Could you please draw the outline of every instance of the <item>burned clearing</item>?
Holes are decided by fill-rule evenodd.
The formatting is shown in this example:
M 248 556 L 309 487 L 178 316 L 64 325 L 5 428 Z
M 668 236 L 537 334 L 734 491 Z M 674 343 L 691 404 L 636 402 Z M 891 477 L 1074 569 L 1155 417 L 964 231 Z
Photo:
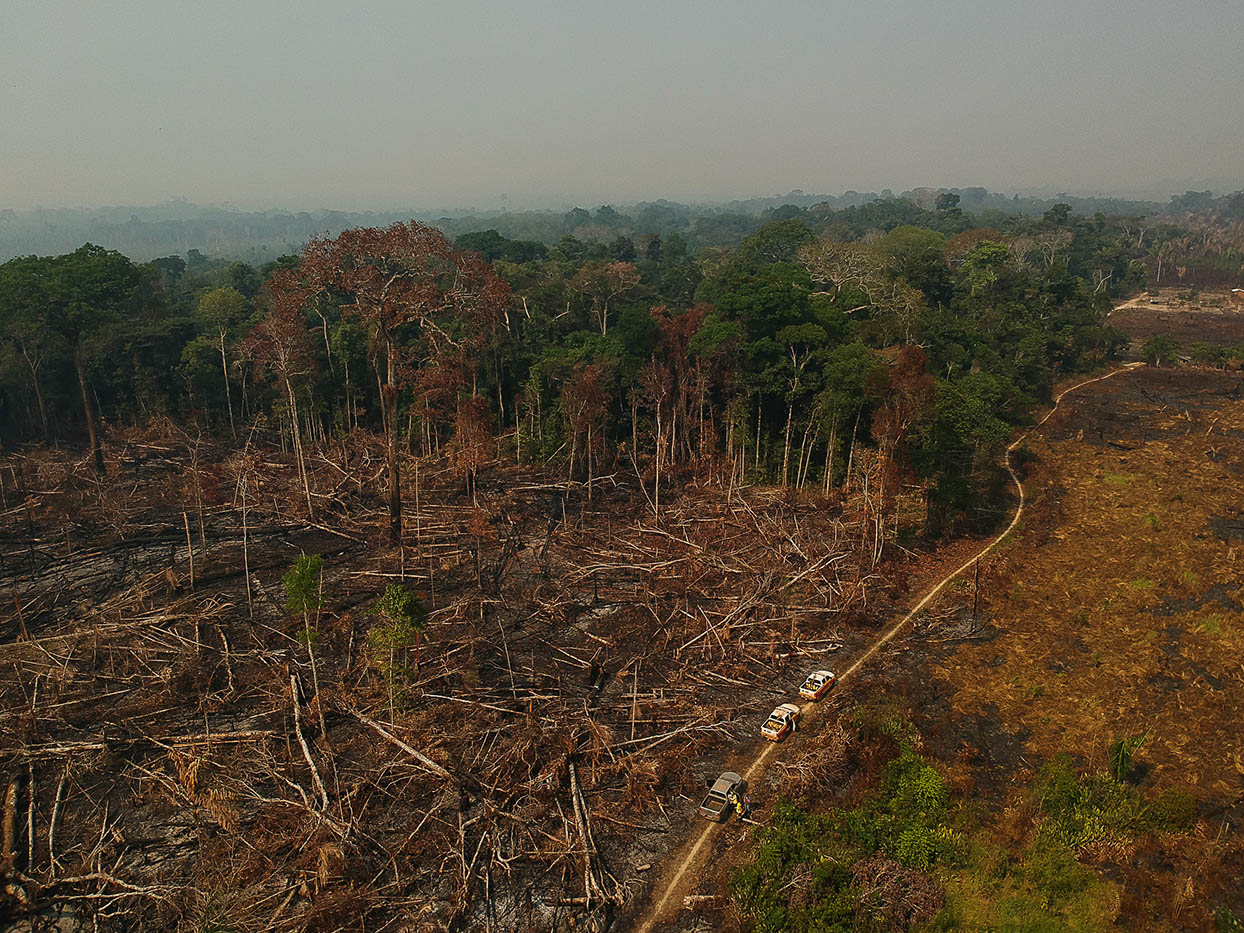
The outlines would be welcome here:
M 233 454 L 183 436 L 133 433 L 111 449 L 106 478 L 90 479 L 70 455 L 44 451 L 5 460 L 3 528 L 0 760 L 8 783 L 9 909 L 61 927 L 238 929 L 555 928 L 625 916 L 647 887 L 647 869 L 688 832 L 705 777 L 735 749 L 756 743 L 758 720 L 842 645 L 861 644 L 888 609 L 890 566 L 881 562 L 867 496 L 841 501 L 708 481 L 665 489 L 657 516 L 634 474 L 599 477 L 591 488 L 497 461 L 479 474 L 472 499 L 459 475 L 444 466 L 406 470 L 409 542 L 402 550 L 381 546 L 387 518 L 376 488 L 384 449 L 363 434 L 324 450 L 309 461 L 316 517 L 307 521 L 297 469 L 276 450 Z M 418 592 L 427 616 L 417 630 L 402 630 L 374 608 L 388 584 L 401 581 Z M 301 554 L 323 555 L 309 602 L 293 613 L 281 580 Z
M 865 891 L 880 876 L 892 877 L 887 893 L 858 901 L 866 912 L 888 903 L 898 913 L 866 915 L 885 929 L 938 917 L 955 928 L 990 929 L 1010 923 L 1081 929 L 1214 929 L 1214 917 L 1240 913 L 1244 847 L 1236 827 L 1244 813 L 1244 772 L 1237 732 L 1244 713 L 1244 670 L 1239 663 L 1244 599 L 1237 567 L 1243 522 L 1230 494 L 1244 465 L 1244 401 L 1240 374 L 1201 370 L 1145 369 L 1069 396 L 1016 458 L 1024 467 L 1028 503 L 1020 527 L 982 561 L 978 605 L 971 571 L 954 581 L 909 630 L 823 704 L 812 720 L 753 781 L 758 826 L 726 825 L 706 840 L 705 873 L 680 887 L 676 911 L 649 929 L 749 929 L 763 909 L 791 924 L 810 905 L 832 905 L 832 870 L 818 868 L 818 852 L 863 867 L 840 883 Z M 893 825 L 884 808 L 899 765 L 921 759 L 935 766 L 949 798 L 943 816 L 926 827 L 956 854 L 916 872 L 892 862 L 903 841 L 851 836 L 848 827 Z M 1131 762 L 1113 779 L 1112 745 L 1142 736 Z M 1051 793 L 1084 809 L 1066 813 L 1047 801 Z M 740 771 L 755 752 L 744 749 L 727 764 Z M 923 593 L 940 575 L 923 576 L 910 592 Z
M 1036 458 L 1027 469 L 1030 510 L 1021 529 L 987 564 L 980 603 L 987 637 L 962 640 L 931 655 L 922 648 L 900 666 L 927 665 L 927 678 L 910 674 L 895 684 L 908 697 L 954 785 L 997 804 L 983 826 L 1007 847 L 1023 844 L 1024 822 L 1014 817 L 1039 766 L 1064 752 L 1089 771 L 1105 769 L 1113 739 L 1144 735 L 1130 779 L 1152 794 L 1187 793 L 1195 801 L 1197 822 L 1188 836 L 1163 836 L 1131 846 L 1092 846 L 1080 857 L 1120 887 L 1119 919 L 1132 929 L 1205 928 L 1217 906 L 1240 912 L 1244 848 L 1237 828 L 1244 816 L 1244 773 L 1238 727 L 1244 716 L 1244 671 L 1239 660 L 1244 636 L 1235 490 L 1244 466 L 1244 402 L 1239 374 L 1149 368 L 1078 398 L 1027 442 Z
M 1206 343 L 1227 347 L 1244 345 L 1244 315 L 1229 293 L 1208 291 L 1203 294 L 1189 290 L 1182 292 L 1163 293 L 1161 297 L 1135 299 L 1113 310 L 1107 317 L 1108 324 L 1123 331 L 1135 340 L 1144 341 L 1156 335 L 1162 335 L 1184 344 Z
M 1027 730 L 1027 748 L 1043 757 L 1069 750 L 1088 758 L 1108 745 L 1113 733 L 1150 731 L 1145 747 L 1155 780 L 1188 786 L 1211 805 L 1236 806 L 1244 786 L 1234 735 L 1244 708 L 1244 674 L 1238 661 L 1244 621 L 1239 600 L 1238 543 L 1230 535 L 1236 508 L 1228 494 L 1244 469 L 1244 402 L 1239 375 L 1150 369 L 1104 387 L 1052 421 L 1028 443 L 1036 456 L 1027 480 L 1034 508 L 1022 533 L 1013 539 L 989 569 L 982 605 L 998 637 L 960 648 L 938 672 L 955 686 L 955 706 L 969 711 L 996 705 L 1005 731 Z

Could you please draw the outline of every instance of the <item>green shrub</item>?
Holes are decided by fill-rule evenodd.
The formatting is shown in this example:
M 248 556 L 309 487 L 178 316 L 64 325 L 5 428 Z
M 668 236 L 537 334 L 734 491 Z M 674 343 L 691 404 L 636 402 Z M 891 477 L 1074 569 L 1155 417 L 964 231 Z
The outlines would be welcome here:
M 302 554 L 295 561 L 291 568 L 282 579 L 286 597 L 286 609 L 292 615 L 306 617 L 322 608 L 323 600 L 320 591 L 320 580 L 323 564 L 322 556 Z
M 1191 827 L 1196 814 L 1197 806 L 1196 798 L 1182 789 L 1173 788 L 1163 791 L 1151 805 L 1146 816 L 1146 823 L 1155 830 L 1169 832 L 1185 832 Z
M 1214 910 L 1213 917 L 1216 933 L 1244 933 L 1244 920 L 1237 916 L 1228 908 L 1224 906 Z
M 1154 366 L 1169 365 L 1175 361 L 1180 348 L 1178 343 L 1163 335 L 1159 334 L 1153 337 L 1143 345 L 1141 355 L 1145 362 Z
M 898 757 L 891 762 L 887 769 L 886 793 L 889 797 L 888 808 L 894 812 L 934 820 L 940 817 L 946 806 L 949 796 L 945 781 L 939 772 L 927 763 L 909 746 L 903 748 Z
M 936 859 L 938 843 L 932 831 L 921 825 L 912 825 L 902 830 L 894 844 L 892 853 L 895 859 L 908 867 L 927 871 Z
M 1117 782 L 1123 782 L 1131 772 L 1135 754 L 1144 743 L 1147 737 L 1147 733 L 1139 736 L 1123 737 L 1116 737 L 1109 748 L 1109 766 L 1111 774 Z
M 888 736 L 902 745 L 913 745 L 918 739 L 918 733 L 908 719 L 897 709 L 889 703 L 873 703 L 865 705 L 857 705 L 854 711 L 854 721 L 865 735 L 871 733 Z
M 1036 781 L 1035 792 L 1043 817 L 1038 832 L 1038 846 L 1062 845 L 1076 852 L 1095 842 L 1131 839 L 1141 827 L 1142 801 L 1135 790 L 1116 781 L 1107 774 L 1083 775 L 1077 773 L 1068 755 L 1061 754 L 1043 768 Z
M 378 620 L 369 631 L 367 639 L 372 664 L 381 670 L 391 682 L 406 670 L 400 660 L 407 649 L 413 646 L 418 649 L 420 636 L 426 628 L 427 610 L 417 595 L 398 583 L 390 583 L 370 611 Z
M 1222 347 L 1207 343 L 1198 342 L 1189 345 L 1187 349 L 1190 356 L 1197 363 L 1216 366 L 1221 365 L 1227 357 L 1227 351 Z

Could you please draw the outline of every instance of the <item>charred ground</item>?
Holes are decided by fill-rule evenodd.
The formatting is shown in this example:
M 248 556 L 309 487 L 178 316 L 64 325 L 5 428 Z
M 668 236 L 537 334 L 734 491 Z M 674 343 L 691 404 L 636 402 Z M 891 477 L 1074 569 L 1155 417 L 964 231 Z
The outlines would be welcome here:
M 1244 910 L 1238 879 L 1244 872 L 1244 848 L 1237 827 L 1244 814 L 1244 768 L 1236 735 L 1244 710 L 1244 671 L 1238 660 L 1244 617 L 1237 564 L 1244 533 L 1233 491 L 1244 468 L 1244 386 L 1240 374 L 1206 370 L 1146 369 L 1072 398 L 1021 450 L 1029 505 L 1018 531 L 981 564 L 980 602 L 974 618 L 974 579 L 966 574 L 912 632 L 833 699 L 837 723 L 792 741 L 761 787 L 763 831 L 722 834 L 720 867 L 690 906 L 723 928 L 771 927 L 832 891 L 832 872 L 801 862 L 780 871 L 795 887 L 754 888 L 780 850 L 798 852 L 813 820 L 825 834 L 812 850 L 857 852 L 832 836 L 835 827 L 865 820 L 893 788 L 897 736 L 939 771 L 951 798 L 938 831 L 957 839 L 948 858 L 915 872 L 897 863 L 884 840 L 866 875 L 889 872 L 885 891 L 856 880 L 855 922 L 896 929 L 938 918 L 939 928 L 1132 929 L 1217 930 Z M 1144 736 L 1120 781 L 1108 776 L 1114 740 Z M 1060 793 L 1079 800 L 1073 817 L 1048 803 Z M 878 731 L 878 720 L 901 724 Z
M 32 922 L 113 929 L 559 928 L 625 916 L 645 890 L 651 866 L 687 832 L 703 781 L 739 744 L 755 743 L 758 719 L 842 644 L 859 644 L 888 612 L 893 566 L 874 565 L 866 498 L 843 502 L 710 482 L 677 485 L 656 516 L 634 475 L 599 478 L 592 489 L 498 461 L 479 475 L 473 498 L 445 465 L 407 471 L 409 543 L 402 551 L 381 545 L 386 519 L 377 489 L 384 451 L 365 435 L 325 449 L 313 461 L 316 517 L 307 519 L 295 467 L 275 449 L 234 454 L 169 430 L 132 433 L 111 447 L 106 478 L 96 481 L 72 454 L 37 450 L 5 460 L 3 528 L 0 760 L 10 789 L 9 913 Z M 398 581 L 418 592 L 429 613 L 422 637 L 395 644 L 372 609 L 387 584 Z M 322 608 L 304 617 L 288 611 L 282 577 L 301 554 L 323 555 Z

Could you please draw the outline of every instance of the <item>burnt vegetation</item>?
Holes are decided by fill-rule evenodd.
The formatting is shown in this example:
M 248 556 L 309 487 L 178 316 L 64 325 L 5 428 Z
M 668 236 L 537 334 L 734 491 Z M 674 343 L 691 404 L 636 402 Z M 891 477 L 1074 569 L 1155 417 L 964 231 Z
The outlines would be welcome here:
M 926 208 L 896 199 L 844 210 L 782 209 L 731 247 L 689 248 L 678 234 L 531 242 L 482 235 L 454 242 L 415 222 L 321 238 L 264 269 L 172 257 L 139 266 L 98 246 L 0 265 L 0 414 L 6 446 L 0 465 L 0 774 L 4 775 L 3 912 L 66 929 L 602 929 L 635 916 L 655 862 L 681 839 L 705 777 L 736 748 L 756 742 L 756 719 L 841 647 L 862 647 L 927 568 L 930 547 L 953 533 L 985 532 L 1008 512 L 998 455 L 1060 377 L 1112 362 L 1129 340 L 1104 322 L 1113 300 L 1172 262 L 1130 219 L 1080 218 L 1060 209 L 986 229 L 948 197 Z M 835 730 L 782 766 L 780 792 L 801 802 L 844 782 L 915 780 L 938 800 L 899 852 L 898 810 L 870 848 L 851 836 L 856 867 L 835 874 L 841 916 L 887 928 L 927 922 L 945 907 L 932 851 L 958 851 L 938 773 L 904 740 Z M 799 862 L 780 893 L 754 870 L 734 890 L 764 926 L 813 909 L 826 891 L 818 867 Z

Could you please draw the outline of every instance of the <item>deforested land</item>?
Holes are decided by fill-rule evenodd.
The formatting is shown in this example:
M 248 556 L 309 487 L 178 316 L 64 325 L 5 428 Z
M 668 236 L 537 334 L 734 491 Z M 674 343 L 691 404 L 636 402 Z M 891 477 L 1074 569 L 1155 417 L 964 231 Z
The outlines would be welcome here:
M 261 265 L 191 251 L 140 261 L 100 244 L 0 264 L 0 794 L 4 794 L 1 917 L 12 930 L 1237 929 L 1244 921 L 1244 769 L 1235 732 L 1244 712 L 1241 473 L 1244 468 L 1244 195 L 1174 199 L 1162 221 L 1057 202 L 1029 216 L 968 202 L 956 188 L 848 203 L 737 204 L 731 212 L 580 210 L 525 234 L 410 220 L 342 229 Z M 746 800 L 711 824 L 696 809 L 723 771 L 747 779 Z M 773 743 L 760 734 L 770 710 L 794 702 L 799 719 Z M 814 701 L 797 692 L 812 671 L 836 671 L 834 686 Z

